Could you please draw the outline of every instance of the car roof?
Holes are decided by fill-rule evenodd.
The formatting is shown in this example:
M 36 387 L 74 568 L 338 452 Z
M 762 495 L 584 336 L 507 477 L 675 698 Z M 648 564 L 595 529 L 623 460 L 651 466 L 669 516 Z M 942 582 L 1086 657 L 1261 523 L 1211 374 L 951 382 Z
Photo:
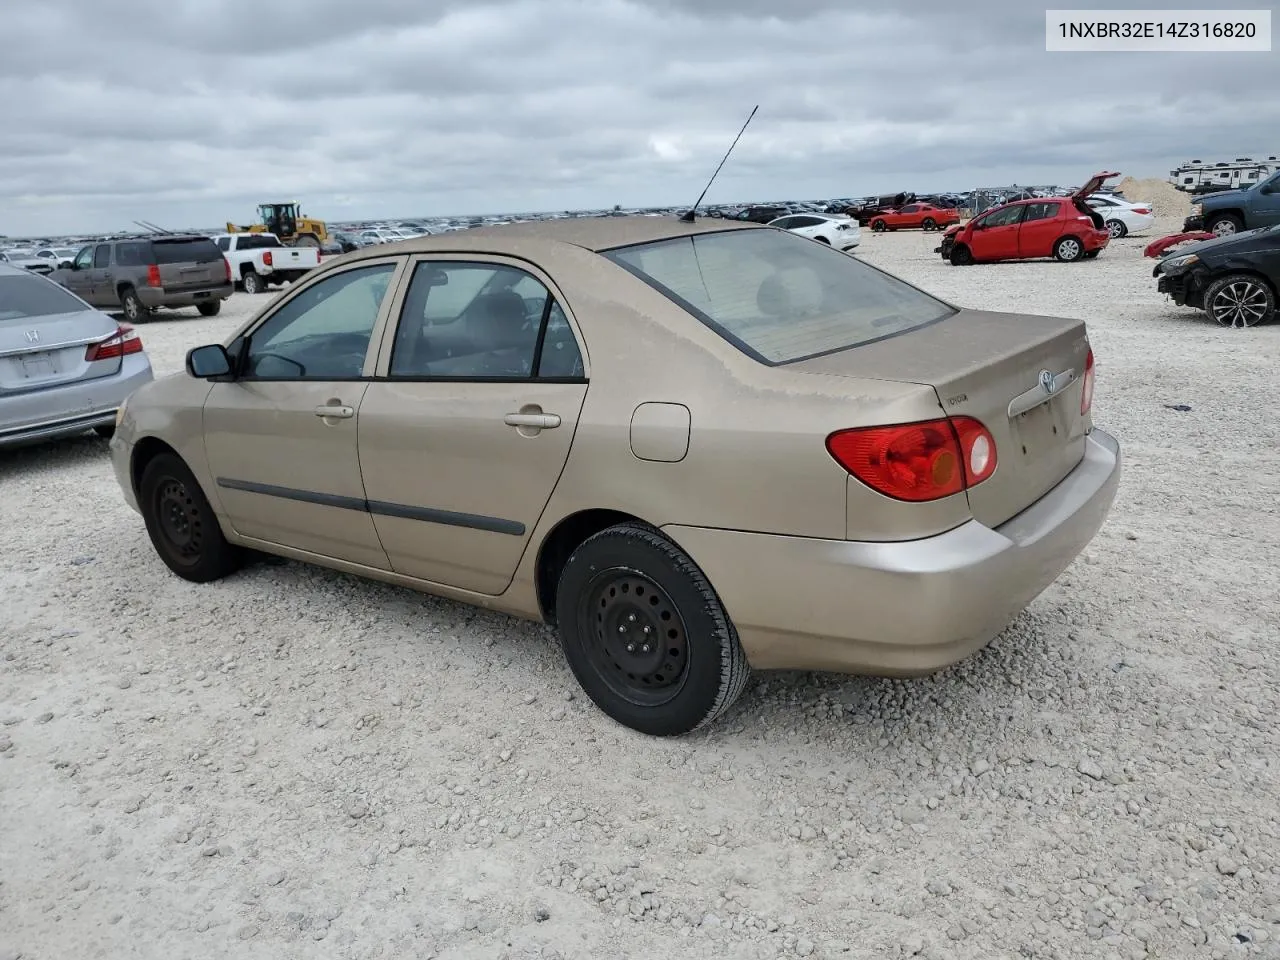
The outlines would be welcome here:
M 567 244 L 598 252 L 620 247 L 700 234 L 743 229 L 762 229 L 766 225 L 725 220 L 721 218 L 699 218 L 693 223 L 682 222 L 678 217 L 619 217 L 604 216 L 505 224 L 413 238 L 374 248 L 366 248 L 347 255 L 354 258 L 387 256 L 392 253 L 419 253 L 469 251 L 499 252 L 511 242 L 516 243 L 527 253 L 531 243 Z

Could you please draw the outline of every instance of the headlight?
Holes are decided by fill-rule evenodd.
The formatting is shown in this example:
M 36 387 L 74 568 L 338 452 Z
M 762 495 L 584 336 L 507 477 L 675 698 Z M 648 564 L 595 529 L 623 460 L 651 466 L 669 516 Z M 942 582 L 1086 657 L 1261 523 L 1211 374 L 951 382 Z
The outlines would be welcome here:
M 1165 272 L 1176 269 L 1182 269 L 1190 266 L 1199 261 L 1198 255 L 1193 254 L 1189 254 L 1182 256 L 1176 257 L 1164 263 L 1163 265 Z
M 1200 201 L 1193 201 L 1190 208 L 1192 214 L 1199 214 L 1203 212 L 1203 203 Z

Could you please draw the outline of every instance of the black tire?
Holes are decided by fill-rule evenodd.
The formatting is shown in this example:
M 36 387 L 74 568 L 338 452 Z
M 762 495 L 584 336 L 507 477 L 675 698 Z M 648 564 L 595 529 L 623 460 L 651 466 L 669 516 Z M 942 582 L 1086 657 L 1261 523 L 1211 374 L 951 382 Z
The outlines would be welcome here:
M 871 222 L 871 229 L 875 232 L 885 232 L 887 224 L 881 219 L 876 219 Z
M 1262 278 L 1249 274 L 1237 273 L 1224 276 L 1212 282 L 1205 291 L 1203 301 L 1205 313 L 1223 326 L 1237 326 L 1250 327 L 1267 323 L 1274 318 L 1276 309 L 1276 293 Z
M 258 294 L 264 292 L 267 286 L 262 277 L 255 270 L 247 270 L 242 277 L 242 286 L 246 294 Z
M 974 259 L 971 250 L 964 244 L 955 244 L 952 248 L 950 254 L 950 263 L 955 266 L 967 266 L 974 264 Z
M 120 291 L 121 310 L 126 321 L 136 324 L 148 320 L 151 316 L 151 311 L 141 300 L 133 287 L 127 286 Z
M 221 300 L 213 300 L 211 301 L 204 301 L 197 304 L 198 313 L 205 317 L 212 317 L 218 315 L 221 309 Z
M 684 552 L 654 529 L 633 523 L 610 527 L 587 539 L 574 550 L 561 574 L 557 590 L 557 609 L 561 642 L 568 664 L 585 692 L 602 711 L 621 724 L 651 736 L 683 735 L 715 720 L 739 697 L 751 672 L 735 630 L 708 579 Z M 649 637 L 662 641 L 649 650 Z
M 1117 219 L 1110 219 L 1104 223 L 1112 239 L 1124 238 L 1128 232 L 1127 226 L 1121 221 Z
M 931 231 L 936 229 L 936 222 L 932 217 L 927 217 L 922 222 L 922 229 L 925 231 Z
M 1239 216 L 1229 213 L 1222 214 L 1211 214 L 1206 220 L 1206 231 L 1219 236 L 1232 236 L 1244 230 L 1244 224 Z
M 1094 250 L 1085 253 L 1084 256 L 1085 259 L 1092 259 L 1097 258 L 1101 251 L 1102 250 Z
M 1054 245 L 1053 252 L 1054 257 L 1061 262 L 1074 262 L 1080 260 L 1085 253 L 1083 244 L 1079 239 L 1072 236 L 1066 236 L 1059 239 Z
M 169 569 L 183 579 L 200 583 L 213 581 L 229 575 L 243 564 L 242 552 L 225 539 L 213 510 L 195 478 L 182 460 L 174 454 L 165 453 L 155 456 L 144 468 L 138 491 L 139 504 L 150 539 L 157 553 Z
M 101 425 L 93 428 L 95 433 L 101 438 L 105 440 L 110 440 L 115 434 L 115 425 Z
M 322 245 L 319 238 L 312 234 L 304 234 L 297 237 L 295 241 L 295 245 L 301 247 L 312 247 L 320 250 Z

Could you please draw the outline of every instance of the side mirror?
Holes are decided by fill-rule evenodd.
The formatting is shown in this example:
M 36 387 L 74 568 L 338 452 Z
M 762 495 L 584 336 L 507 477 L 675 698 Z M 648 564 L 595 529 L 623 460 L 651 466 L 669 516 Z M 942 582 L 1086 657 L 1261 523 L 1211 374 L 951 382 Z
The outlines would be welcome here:
M 194 348 L 188 352 L 186 359 L 186 369 L 191 376 L 201 379 L 208 379 L 225 376 L 231 374 L 231 365 L 230 358 L 225 348 L 220 344 L 213 344 Z

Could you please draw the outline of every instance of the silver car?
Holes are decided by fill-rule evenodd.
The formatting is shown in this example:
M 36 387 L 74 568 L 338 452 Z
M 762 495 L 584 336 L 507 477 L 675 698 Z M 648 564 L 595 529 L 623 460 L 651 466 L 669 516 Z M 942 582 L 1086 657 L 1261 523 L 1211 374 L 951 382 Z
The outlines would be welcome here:
M 0 447 L 76 434 L 92 429 L 105 437 L 113 434 L 118 408 L 134 390 L 154 379 L 150 362 L 136 331 L 93 308 L 58 284 L 26 270 L 0 263 Z

